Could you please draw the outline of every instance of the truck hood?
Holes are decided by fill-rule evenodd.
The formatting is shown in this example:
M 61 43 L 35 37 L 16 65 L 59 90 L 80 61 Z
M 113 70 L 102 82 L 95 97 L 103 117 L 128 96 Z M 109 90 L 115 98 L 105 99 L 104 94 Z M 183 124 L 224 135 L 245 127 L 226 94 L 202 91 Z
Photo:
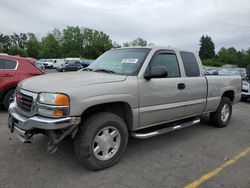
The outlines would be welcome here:
M 125 81 L 126 77 L 125 75 L 118 75 L 105 73 L 97 72 L 86 72 L 80 71 L 78 72 L 58 73 L 52 74 L 48 74 L 40 76 L 29 78 L 21 82 L 19 85 L 20 88 L 34 92 L 62 92 L 71 88 L 79 87 L 88 85 L 115 82 Z

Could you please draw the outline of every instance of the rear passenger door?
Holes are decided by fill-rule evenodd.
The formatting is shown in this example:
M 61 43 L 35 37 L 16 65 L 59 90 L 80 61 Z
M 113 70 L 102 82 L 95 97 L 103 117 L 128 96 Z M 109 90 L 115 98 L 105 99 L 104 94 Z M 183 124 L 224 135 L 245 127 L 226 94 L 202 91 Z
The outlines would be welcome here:
M 13 83 L 11 82 L 15 81 L 16 71 L 18 65 L 17 61 L 3 58 L 0 58 L 0 89 L 1 89 L 7 85 Z
M 181 51 L 180 54 L 183 64 L 185 72 L 186 78 L 186 82 L 185 80 L 186 86 L 186 107 L 185 111 L 184 116 L 191 116 L 199 114 L 204 111 L 204 110 L 206 103 L 207 85 L 205 77 L 201 74 L 201 71 L 198 65 L 197 59 L 193 53 Z
M 160 50 L 155 53 L 150 62 L 147 68 L 148 69 L 154 66 L 164 66 L 167 70 L 169 76 L 162 78 L 152 78 L 149 80 L 142 78 L 139 79 L 139 101 L 140 123 L 140 127 L 145 127 L 153 125 L 158 124 L 183 117 L 185 109 L 185 89 L 179 86 L 181 85 L 185 85 L 185 78 L 181 77 L 181 73 L 176 55 L 174 51 L 170 50 Z

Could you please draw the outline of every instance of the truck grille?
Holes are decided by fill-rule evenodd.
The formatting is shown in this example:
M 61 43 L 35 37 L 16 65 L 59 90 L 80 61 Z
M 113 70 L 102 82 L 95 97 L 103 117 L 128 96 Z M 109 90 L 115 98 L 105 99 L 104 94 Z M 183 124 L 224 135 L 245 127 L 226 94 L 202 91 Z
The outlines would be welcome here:
M 22 93 L 19 91 L 17 91 L 16 96 L 16 102 L 18 107 L 24 111 L 29 112 L 31 112 L 31 110 L 33 102 L 33 97 L 31 96 L 26 95 Z

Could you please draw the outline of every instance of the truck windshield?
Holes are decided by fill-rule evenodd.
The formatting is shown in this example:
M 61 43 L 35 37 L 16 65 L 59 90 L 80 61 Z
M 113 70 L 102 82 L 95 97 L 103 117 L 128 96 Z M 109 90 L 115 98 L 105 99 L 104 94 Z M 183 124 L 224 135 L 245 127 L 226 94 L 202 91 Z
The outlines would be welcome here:
M 89 66 L 88 65 L 88 69 L 95 71 L 102 70 L 106 70 L 112 72 L 116 74 L 129 75 L 136 75 L 148 54 L 150 50 L 151 49 L 143 48 L 129 48 L 127 49 L 117 49 L 111 50 L 106 52 L 98 58 Z

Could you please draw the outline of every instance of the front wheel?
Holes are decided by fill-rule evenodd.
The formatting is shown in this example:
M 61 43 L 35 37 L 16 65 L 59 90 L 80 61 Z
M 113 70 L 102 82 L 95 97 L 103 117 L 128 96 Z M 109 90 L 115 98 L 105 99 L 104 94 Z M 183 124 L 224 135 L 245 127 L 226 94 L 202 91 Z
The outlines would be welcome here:
M 215 112 L 211 113 L 210 116 L 211 122 L 216 126 L 222 128 L 228 125 L 229 122 L 231 118 L 232 112 L 232 101 L 227 97 L 222 97 L 221 101 L 218 108 Z
M 94 115 L 87 119 L 82 125 L 79 129 L 74 143 L 75 147 L 75 152 L 77 156 L 81 163 L 91 170 L 101 170 L 110 167 L 116 163 L 121 157 L 125 150 L 127 146 L 128 138 L 128 132 L 127 127 L 124 121 L 118 116 L 114 114 L 106 112 L 102 112 Z
M 10 104 L 14 99 L 15 91 L 15 89 L 12 89 L 8 91 L 5 95 L 3 101 L 5 107 L 7 110 Z

